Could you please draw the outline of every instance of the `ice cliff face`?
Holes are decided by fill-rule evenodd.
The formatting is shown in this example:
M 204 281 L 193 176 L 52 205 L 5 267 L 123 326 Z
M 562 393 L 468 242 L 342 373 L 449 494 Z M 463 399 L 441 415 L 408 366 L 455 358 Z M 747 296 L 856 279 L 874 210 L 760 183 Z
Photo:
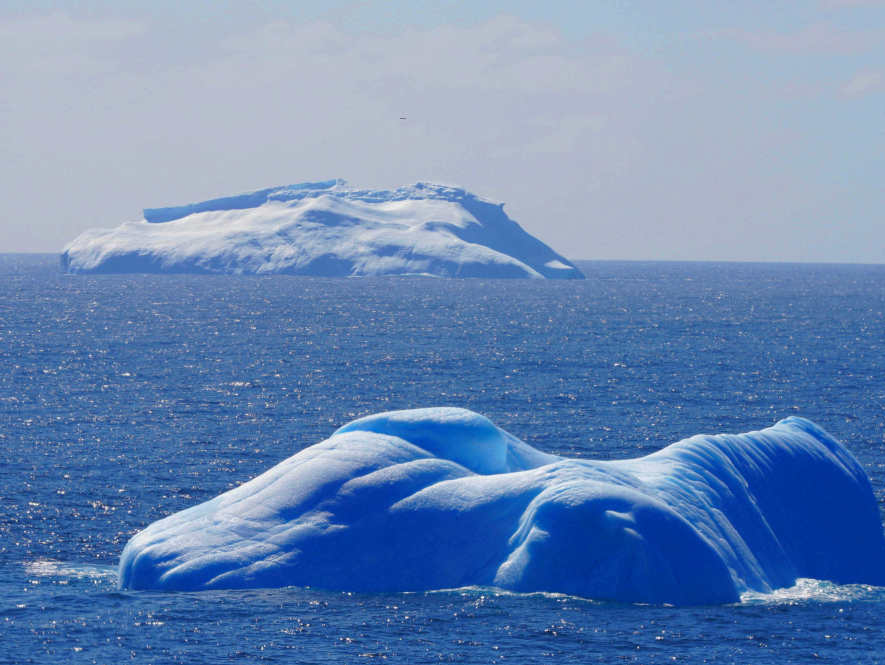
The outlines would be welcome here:
M 453 277 L 581 279 L 583 275 L 566 259 L 529 234 L 503 212 L 503 204 L 489 202 L 459 188 L 423 183 L 390 191 L 354 189 L 340 179 L 267 189 L 183 206 L 144 210 L 144 221 L 129 222 L 110 230 L 92 229 L 80 235 L 64 249 L 61 259 L 64 270 L 75 273 L 155 272 L 260 274 L 275 273 L 328 276 L 351 276 L 416 274 Z
M 297 585 L 351 591 L 404 591 L 488 585 L 519 591 L 549 591 L 625 601 L 684 604 L 732 602 L 746 590 L 766 591 L 791 585 L 800 577 L 875 584 L 885 584 L 885 541 L 874 496 L 863 469 L 839 443 L 808 420 L 791 417 L 763 431 L 737 435 L 696 436 L 639 459 L 607 462 L 564 458 L 539 452 L 477 414 L 462 409 L 440 408 L 385 413 L 357 420 L 250 481 L 211 500 L 154 523 L 131 539 L 120 557 L 120 583 L 124 588 L 189 590 Z

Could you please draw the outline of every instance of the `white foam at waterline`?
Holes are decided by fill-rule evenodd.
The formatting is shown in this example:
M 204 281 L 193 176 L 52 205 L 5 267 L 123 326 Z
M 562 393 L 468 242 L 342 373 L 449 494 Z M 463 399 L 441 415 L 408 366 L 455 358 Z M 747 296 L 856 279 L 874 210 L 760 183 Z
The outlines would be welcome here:
M 881 599 L 885 596 L 885 587 L 862 584 L 837 584 L 829 581 L 806 578 L 798 578 L 794 586 L 777 589 L 767 593 L 752 591 L 747 591 L 742 594 L 740 604 L 751 605 L 790 605 L 808 602 L 850 602 Z
M 43 559 L 23 563 L 25 570 L 28 575 L 36 577 L 52 577 L 86 579 L 106 579 L 115 583 L 119 574 L 116 566 L 96 564 L 74 563 Z

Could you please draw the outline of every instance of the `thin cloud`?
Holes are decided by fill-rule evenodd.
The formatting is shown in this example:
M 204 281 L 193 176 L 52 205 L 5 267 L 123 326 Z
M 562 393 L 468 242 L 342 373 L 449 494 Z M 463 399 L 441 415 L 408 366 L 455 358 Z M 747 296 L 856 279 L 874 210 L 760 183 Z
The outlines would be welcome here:
M 885 0 L 823 0 L 819 3 L 823 7 L 833 9 L 863 7 L 885 7 Z
M 857 97 L 881 90 L 885 87 L 885 78 L 881 72 L 877 71 L 863 71 L 855 73 L 851 78 L 842 88 L 842 93 L 847 96 L 852 97 Z
M 126 48 L 128 42 L 146 33 L 147 27 L 142 21 L 110 18 L 94 19 L 76 18 L 65 14 L 55 13 L 48 15 L 0 20 L 0 73 L 8 84 L 14 78 L 47 77 L 78 77 L 103 75 L 115 69 L 119 50 Z
M 727 30 L 718 32 L 713 36 L 731 38 L 756 50 L 789 53 L 856 53 L 879 47 L 885 40 L 885 30 L 856 30 L 845 28 L 828 23 L 818 23 L 790 31 L 765 31 Z

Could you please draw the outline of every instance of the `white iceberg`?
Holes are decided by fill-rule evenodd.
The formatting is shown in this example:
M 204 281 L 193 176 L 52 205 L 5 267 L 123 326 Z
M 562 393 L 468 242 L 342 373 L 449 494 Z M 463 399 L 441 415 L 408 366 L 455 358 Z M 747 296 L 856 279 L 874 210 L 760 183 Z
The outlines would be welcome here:
M 763 431 L 737 435 L 695 436 L 640 459 L 608 461 L 563 458 L 538 451 L 477 414 L 453 407 L 383 413 L 354 421 L 250 481 L 211 500 L 155 522 L 130 540 L 120 558 L 120 583 L 124 588 L 192 590 L 296 585 L 348 591 L 428 590 L 478 585 L 520 591 L 551 591 L 619 601 L 686 604 L 734 602 L 746 591 L 766 592 L 793 585 L 797 578 L 816 578 L 842 583 L 885 583 L 885 542 L 876 502 L 867 475 L 848 451 L 812 422 L 792 416 Z
M 573 264 L 524 230 L 504 213 L 503 204 L 491 202 L 458 188 L 422 183 L 390 191 L 353 189 L 340 179 L 273 188 L 179 207 L 144 209 L 144 220 L 125 223 L 114 229 L 89 229 L 64 248 L 61 259 L 63 270 L 74 273 L 156 272 L 262 274 L 271 273 L 329 276 L 404 275 L 410 274 L 455 277 L 583 279 L 583 275 Z

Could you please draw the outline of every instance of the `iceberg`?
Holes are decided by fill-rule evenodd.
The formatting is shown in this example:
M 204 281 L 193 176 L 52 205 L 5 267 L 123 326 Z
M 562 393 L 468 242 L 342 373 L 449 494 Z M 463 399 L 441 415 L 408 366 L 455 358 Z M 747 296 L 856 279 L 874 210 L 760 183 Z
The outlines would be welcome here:
M 583 279 L 583 275 L 573 264 L 523 229 L 503 211 L 503 204 L 489 201 L 456 187 L 422 183 L 391 190 L 356 189 L 339 179 L 278 187 L 181 206 L 144 209 L 144 220 L 125 223 L 115 229 L 90 229 L 66 245 L 61 256 L 62 269 L 71 273 L 181 273 L 286 274 L 327 276 L 418 275 L 450 277 Z
M 472 411 L 448 407 L 382 413 L 356 420 L 255 478 L 211 500 L 161 519 L 132 537 L 122 552 L 118 572 L 123 589 L 192 590 L 294 586 L 365 592 L 408 591 L 487 586 L 520 592 L 547 591 L 628 602 L 698 604 L 735 602 L 746 591 L 764 592 L 791 586 L 799 578 L 880 585 L 885 583 L 885 539 L 870 481 L 854 457 L 830 435 L 808 420 L 791 417 L 761 431 L 735 435 L 697 435 L 642 458 L 613 461 L 571 459 L 541 452 Z

